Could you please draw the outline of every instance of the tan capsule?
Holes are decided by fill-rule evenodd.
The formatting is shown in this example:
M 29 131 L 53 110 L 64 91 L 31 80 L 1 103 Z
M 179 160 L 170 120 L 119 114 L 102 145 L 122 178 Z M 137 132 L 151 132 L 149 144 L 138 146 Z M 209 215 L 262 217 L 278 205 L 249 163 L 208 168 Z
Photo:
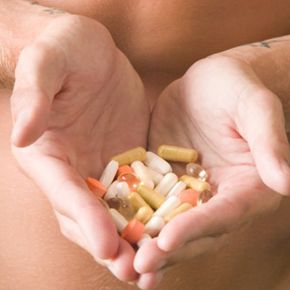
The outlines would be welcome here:
M 165 197 L 153 190 L 143 185 L 139 185 L 137 189 L 137 191 L 148 204 L 154 209 L 158 209 L 165 200 Z
M 112 160 L 114 160 L 118 162 L 120 167 L 121 166 L 124 165 L 128 165 L 137 160 L 142 161 L 144 161 L 146 157 L 146 150 L 142 147 L 136 147 L 136 148 L 126 151 L 120 154 L 113 157 L 112 156 Z
M 149 221 L 153 214 L 153 210 L 149 207 L 148 206 L 144 206 L 140 208 L 139 209 L 135 215 L 134 218 L 138 219 L 141 222 L 145 224 L 148 220 Z
M 128 200 L 135 210 L 137 211 L 142 207 L 146 207 L 146 206 L 150 208 L 149 204 L 143 199 L 141 195 L 136 192 L 132 192 L 127 196 Z
M 184 175 L 180 177 L 180 180 L 184 182 L 189 187 L 199 192 L 202 192 L 206 190 L 211 190 L 210 184 L 202 181 L 197 178 L 191 177 L 193 176 Z
M 178 215 L 187 211 L 192 208 L 192 205 L 188 203 L 182 203 L 181 205 L 174 209 L 167 215 L 164 217 L 164 221 L 167 223 L 168 222 Z
M 166 145 L 161 145 L 158 149 L 158 155 L 161 157 L 166 160 L 178 162 L 187 162 L 185 163 L 195 162 L 198 158 L 198 154 L 196 150 L 181 147 Z

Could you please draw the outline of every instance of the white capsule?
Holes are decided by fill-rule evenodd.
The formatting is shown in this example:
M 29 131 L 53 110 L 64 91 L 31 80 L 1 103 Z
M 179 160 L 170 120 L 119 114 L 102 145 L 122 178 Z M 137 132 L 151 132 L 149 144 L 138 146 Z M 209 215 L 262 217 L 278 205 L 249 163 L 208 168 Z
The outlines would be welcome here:
M 128 182 L 118 182 L 116 186 L 117 192 L 117 196 L 120 198 L 124 198 L 128 196 L 131 192 L 129 187 L 127 183 Z
M 108 188 L 106 194 L 105 192 L 104 199 L 107 200 L 108 200 L 112 198 L 116 197 L 116 196 L 118 192 L 117 186 L 119 182 L 120 181 L 114 181 Z
M 165 224 L 165 222 L 162 217 L 158 216 L 153 216 L 145 226 L 145 233 L 146 233 L 153 237 L 159 234 L 159 233 L 164 226 Z
M 128 224 L 128 222 L 116 209 L 110 208 L 109 210 L 113 219 L 117 229 L 119 233 L 123 231 L 124 229 Z
M 156 215 L 157 216 L 164 217 L 168 214 L 174 209 L 180 205 L 181 203 L 180 198 L 174 195 L 166 199 L 162 205 L 155 211 L 154 216 Z
M 113 160 L 111 160 L 107 165 L 104 170 L 100 178 L 100 181 L 107 189 L 112 182 L 113 181 L 118 169 L 119 165 L 117 161 Z
M 141 183 L 147 187 L 151 189 L 155 188 L 154 187 L 154 183 L 150 176 L 146 167 L 141 161 L 134 161 L 131 165 L 132 169 L 133 169 L 136 176 L 140 179 Z
M 148 167 L 146 167 L 147 171 L 154 183 L 154 185 L 157 185 L 159 182 L 160 184 L 160 182 L 164 176 L 160 173 Z
M 186 184 L 182 181 L 178 181 L 172 188 L 169 192 L 167 196 L 167 197 L 172 196 L 176 195 L 174 196 L 176 196 L 181 192 L 186 189 Z
M 139 248 L 140 247 L 148 241 L 152 240 L 152 237 L 148 234 L 144 233 L 142 237 L 138 242 L 137 244 Z
M 145 163 L 148 167 L 162 174 L 165 174 L 172 171 L 172 169 L 169 163 L 157 155 L 152 152 L 146 152 L 146 156 Z
M 171 173 L 167 173 L 156 187 L 154 190 L 159 193 L 165 196 L 168 194 L 168 193 L 173 187 L 177 182 L 178 180 L 178 178 L 176 174 L 169 172 Z

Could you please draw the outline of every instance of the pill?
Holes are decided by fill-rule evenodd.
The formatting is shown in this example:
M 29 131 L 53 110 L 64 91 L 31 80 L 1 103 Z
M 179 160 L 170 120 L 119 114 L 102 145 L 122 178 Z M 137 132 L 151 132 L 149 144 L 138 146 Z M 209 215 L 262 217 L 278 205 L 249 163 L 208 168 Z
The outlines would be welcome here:
M 206 190 L 202 192 L 199 195 L 199 196 L 197 204 L 200 205 L 210 200 L 213 196 L 212 192 L 208 190 Z
M 164 201 L 165 199 L 165 197 L 157 192 L 143 185 L 139 185 L 137 188 L 137 191 L 148 204 L 154 209 L 155 209 L 159 208 Z
M 131 166 L 134 171 L 135 174 L 142 184 L 148 187 L 149 188 L 153 189 L 154 187 L 154 183 L 150 176 L 148 171 L 147 170 L 146 166 L 140 161 L 136 161 L 132 162 Z
M 150 208 L 149 204 L 145 201 L 139 193 L 135 192 L 131 192 L 128 196 L 128 199 L 131 204 L 136 211 L 137 211 L 142 207 L 146 207 L 146 206 Z
M 143 245 L 148 241 L 152 240 L 152 238 L 149 234 L 145 233 L 144 233 L 141 238 L 138 242 L 137 244 L 139 248 Z
M 154 190 L 159 193 L 165 196 L 166 196 L 173 186 L 177 183 L 178 179 L 177 175 L 171 172 L 169 173 L 167 173 L 156 187 Z
M 182 203 L 188 203 L 192 205 L 194 208 L 197 205 L 199 197 L 199 192 L 196 191 L 192 189 L 188 189 L 183 191 L 179 194 L 179 198 Z
M 150 236 L 154 237 L 159 234 L 159 233 L 164 226 L 165 224 L 165 222 L 162 217 L 158 216 L 153 216 L 145 226 L 145 233 L 149 234 Z
M 119 176 L 126 174 L 134 174 L 134 172 L 132 168 L 128 165 L 122 165 L 124 166 L 119 166 L 117 173 L 118 177 Z
M 202 181 L 194 177 L 186 175 L 184 175 L 179 179 L 184 182 L 185 182 L 187 186 L 199 192 L 201 192 L 207 190 L 211 190 L 209 183 L 205 182 Z
M 136 148 L 126 151 L 120 154 L 113 157 L 112 160 L 117 160 L 120 166 L 124 165 L 128 165 L 137 160 L 142 161 L 144 161 L 146 157 L 146 152 L 144 148 L 142 147 L 136 147 Z
M 149 221 L 153 214 L 153 210 L 149 207 L 148 206 L 144 206 L 140 208 L 139 209 L 137 212 L 134 217 L 135 218 L 144 224 Z
M 132 244 L 136 244 L 142 237 L 144 232 L 144 228 L 145 228 L 144 224 L 139 221 L 136 219 L 132 219 L 128 224 L 123 230 L 121 234 L 121 237 L 128 241 L 128 242 Z
M 170 212 L 181 204 L 181 200 L 177 196 L 173 195 L 173 196 L 167 198 L 164 202 L 154 213 L 154 215 L 160 216 L 163 217 L 170 213 Z
M 178 181 L 169 192 L 167 196 L 167 198 L 170 196 L 176 195 L 176 196 L 181 192 L 186 189 L 186 184 L 182 181 Z
M 119 165 L 117 161 L 113 160 L 111 160 L 107 165 L 104 170 L 100 178 L 100 182 L 107 188 L 112 182 L 113 181 L 118 169 Z
M 140 180 L 133 174 L 127 173 L 129 174 L 124 174 L 119 176 L 117 179 L 118 181 L 125 182 L 127 183 L 130 189 L 130 190 L 135 191 L 140 183 Z
M 186 166 L 186 171 L 187 175 L 200 179 L 202 181 L 206 181 L 208 176 L 206 171 L 198 164 L 194 163 L 188 163 Z
M 157 185 L 162 180 L 163 176 L 164 175 L 148 167 L 146 167 L 147 171 L 154 183 L 154 185 Z
M 178 215 L 187 211 L 192 208 L 192 205 L 188 203 L 182 203 L 181 205 L 174 209 L 167 215 L 164 218 L 165 222 L 168 222 Z
M 112 217 L 118 231 L 120 233 L 127 227 L 128 223 L 128 222 L 125 217 L 122 216 L 116 209 L 112 208 L 108 210 L 109 211 Z
M 127 183 L 125 182 L 117 182 L 116 188 L 117 190 L 117 196 L 121 198 L 127 198 L 130 193 L 131 192 L 129 187 Z
M 107 190 L 105 186 L 98 180 L 96 179 L 91 177 L 87 177 L 86 182 L 86 183 L 91 191 L 99 197 L 102 198 L 105 194 Z
M 145 164 L 151 169 L 152 169 L 162 174 L 165 174 L 172 171 L 171 165 L 168 162 L 161 158 L 159 156 L 152 152 L 148 151 L 146 154 Z
M 114 181 L 108 188 L 106 194 L 105 192 L 104 199 L 107 200 L 108 200 L 116 196 L 118 191 L 117 186 L 119 182 L 118 181 Z
M 196 150 L 175 146 L 165 145 L 161 145 L 158 149 L 158 155 L 161 157 L 166 160 L 178 162 L 184 162 L 188 163 L 197 161 L 198 155 L 198 154 Z

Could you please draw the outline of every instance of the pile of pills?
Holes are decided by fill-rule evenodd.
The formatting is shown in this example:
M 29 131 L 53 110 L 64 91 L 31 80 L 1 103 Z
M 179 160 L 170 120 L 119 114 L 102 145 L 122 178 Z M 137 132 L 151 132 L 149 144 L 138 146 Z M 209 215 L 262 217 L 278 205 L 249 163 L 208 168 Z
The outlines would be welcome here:
M 87 184 L 91 191 L 104 200 L 121 236 L 133 245 L 141 246 L 143 242 L 158 235 L 164 225 L 178 215 L 209 200 L 212 196 L 210 185 L 207 181 L 207 172 L 196 162 L 198 158 L 198 153 L 193 149 L 189 149 L 175 146 L 165 145 L 161 145 L 158 149 L 158 154 L 147 151 L 141 147 L 135 148 L 113 157 L 104 170 L 99 180 L 89 177 L 86 180 Z M 176 174 L 172 172 L 172 166 L 166 161 L 181 162 L 186 164 L 186 174 L 179 178 Z

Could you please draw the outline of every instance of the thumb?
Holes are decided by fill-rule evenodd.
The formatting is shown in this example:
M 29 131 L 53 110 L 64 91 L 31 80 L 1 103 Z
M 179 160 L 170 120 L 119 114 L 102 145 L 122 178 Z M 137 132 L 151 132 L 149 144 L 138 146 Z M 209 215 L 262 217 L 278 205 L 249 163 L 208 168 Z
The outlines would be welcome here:
M 14 146 L 21 147 L 28 146 L 37 140 L 44 132 L 47 128 L 51 105 L 55 96 L 61 89 L 65 73 L 65 59 L 61 51 L 43 42 L 39 41 L 25 48 L 20 54 L 15 73 L 15 82 L 11 99 L 11 108 L 14 125 L 12 133 L 12 142 Z
M 241 96 L 238 112 L 238 123 L 243 136 L 247 140 L 255 162 L 259 174 L 264 183 L 278 193 L 285 195 L 290 195 L 290 169 L 289 164 L 290 156 L 289 145 L 286 133 L 283 109 L 282 105 L 278 97 L 266 88 L 260 88 L 253 93 L 246 96 Z

